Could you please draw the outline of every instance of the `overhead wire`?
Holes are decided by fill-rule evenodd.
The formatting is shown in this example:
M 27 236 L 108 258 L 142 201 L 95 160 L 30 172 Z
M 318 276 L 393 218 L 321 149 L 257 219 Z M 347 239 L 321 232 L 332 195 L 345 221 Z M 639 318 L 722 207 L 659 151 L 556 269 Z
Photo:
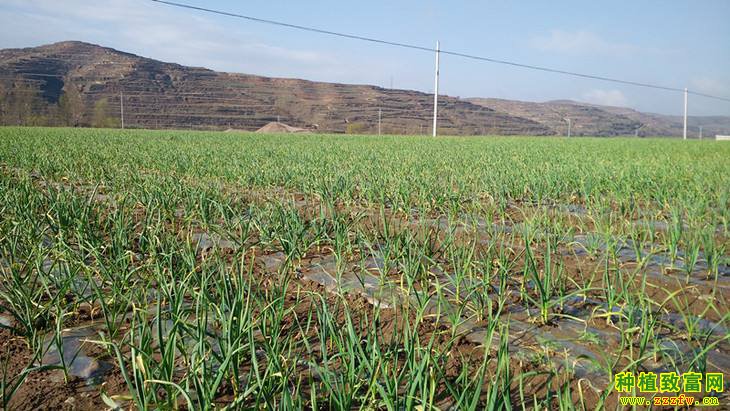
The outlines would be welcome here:
M 236 13 L 218 10 L 165 0 L 149 0 L 170 6 L 248 20 L 260 23 L 295 29 L 304 31 L 374 43 L 428 52 L 437 52 L 458 57 L 529 69 L 577 77 L 661 90 L 677 92 L 684 92 L 685 89 L 629 80 L 625 80 L 606 76 L 583 73 L 523 63 L 453 51 L 439 49 L 400 42 L 329 30 L 272 20 Z M 688 90 L 689 94 L 730 102 L 729 98 Z

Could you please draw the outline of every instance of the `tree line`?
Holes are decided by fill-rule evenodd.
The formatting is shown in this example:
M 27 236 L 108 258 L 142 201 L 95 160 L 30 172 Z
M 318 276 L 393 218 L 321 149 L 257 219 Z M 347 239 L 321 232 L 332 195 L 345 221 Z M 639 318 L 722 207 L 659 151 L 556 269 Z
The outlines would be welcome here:
M 111 115 L 109 102 L 105 97 L 91 102 L 72 84 L 66 82 L 56 103 L 49 102 L 42 94 L 40 89 L 31 85 L 20 82 L 0 83 L 0 125 L 45 126 L 91 127 L 108 128 L 115 128 L 120 127 L 120 120 L 118 116 Z

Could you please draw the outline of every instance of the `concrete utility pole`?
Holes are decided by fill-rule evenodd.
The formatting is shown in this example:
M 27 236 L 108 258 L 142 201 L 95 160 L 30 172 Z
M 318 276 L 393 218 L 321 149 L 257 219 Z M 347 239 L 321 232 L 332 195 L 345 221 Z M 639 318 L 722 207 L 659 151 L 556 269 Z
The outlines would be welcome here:
M 642 124 L 639 125 L 639 126 L 635 128 L 635 137 L 639 138 L 639 130 L 643 127 L 645 126 Z
M 568 130 L 567 137 L 570 138 L 571 136 L 571 119 L 566 117 L 566 118 L 563 119 L 567 122 L 568 126 Z
M 378 134 L 380 137 L 381 133 L 381 124 L 382 114 L 382 110 L 380 107 L 378 110 Z
M 440 47 L 440 43 L 438 40 L 436 43 L 436 52 L 435 75 L 435 81 L 434 100 L 433 123 L 433 137 L 437 137 L 437 131 L 438 101 L 439 77 L 439 67 Z
M 124 106 L 123 91 L 120 90 L 120 101 L 121 121 L 121 128 L 123 129 L 125 128 L 124 119 Z
M 687 138 L 687 117 L 688 97 L 688 90 L 686 87 L 684 90 L 684 113 L 683 134 L 683 139 L 686 140 Z
M 702 128 L 704 127 L 700 126 L 699 127 L 699 138 L 701 141 L 702 137 Z

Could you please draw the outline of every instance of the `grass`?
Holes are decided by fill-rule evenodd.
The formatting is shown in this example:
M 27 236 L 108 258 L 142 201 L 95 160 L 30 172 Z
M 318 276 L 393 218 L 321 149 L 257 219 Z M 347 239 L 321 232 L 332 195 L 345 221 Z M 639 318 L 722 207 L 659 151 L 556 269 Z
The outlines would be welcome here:
M 60 368 L 66 377 L 75 373 L 73 363 L 45 364 L 48 339 L 63 353 L 66 329 L 91 324 L 97 332 L 83 347 L 96 346 L 95 360 L 109 362 L 121 385 L 98 387 L 100 404 L 141 409 L 300 408 L 353 409 L 485 409 L 534 408 L 587 409 L 618 406 L 609 384 L 614 374 L 626 370 L 713 370 L 714 358 L 728 359 L 730 285 L 725 277 L 728 261 L 730 178 L 726 168 L 730 144 L 652 139 L 388 137 L 312 135 L 280 136 L 166 131 L 0 128 L 0 312 L 12 320 L 7 332 L 26 341 L 28 363 L 15 370 L 3 366 L 2 403 L 21 401 L 22 383 L 35 375 Z M 331 282 L 310 282 L 312 274 Z

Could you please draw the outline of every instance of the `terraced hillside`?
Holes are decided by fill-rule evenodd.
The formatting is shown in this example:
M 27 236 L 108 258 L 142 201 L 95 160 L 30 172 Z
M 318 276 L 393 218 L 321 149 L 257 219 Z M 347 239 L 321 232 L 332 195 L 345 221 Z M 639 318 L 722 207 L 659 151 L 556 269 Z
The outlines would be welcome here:
M 595 106 L 577 104 L 570 101 L 562 101 L 539 103 L 508 100 L 475 98 L 468 100 L 474 103 L 492 109 L 509 112 L 540 123 L 550 128 L 556 134 L 567 134 L 567 123 L 565 118 L 570 118 L 572 122 L 572 135 L 591 135 L 595 136 L 618 135 L 629 135 L 634 134 L 635 130 L 642 126 L 641 122 L 618 113 L 612 113 Z
M 549 127 L 556 134 L 567 134 L 566 116 L 572 120 L 572 135 L 603 136 L 635 135 L 642 136 L 681 136 L 683 132 L 683 122 L 681 116 L 674 116 L 640 112 L 630 108 L 594 105 L 567 100 L 561 100 L 545 102 L 532 102 L 487 98 L 471 98 L 466 100 L 497 111 L 509 113 L 514 116 L 524 117 Z M 730 117 L 722 116 L 688 116 L 688 135 L 692 138 L 698 137 L 699 125 L 703 127 L 704 138 L 730 132 Z
M 391 89 L 365 85 L 351 85 L 218 72 L 206 69 L 167 63 L 82 42 L 63 42 L 34 48 L 0 50 L 0 125 L 61 125 L 111 127 L 120 126 L 120 95 L 124 94 L 125 126 L 138 128 L 235 129 L 254 130 L 270 122 L 279 120 L 293 126 L 324 132 L 377 133 L 378 110 L 382 110 L 382 132 L 390 134 L 427 134 L 431 128 L 432 95 L 416 91 Z M 573 135 L 615 136 L 623 135 L 658 136 L 680 136 L 683 130 L 680 117 L 643 113 L 628 108 L 599 106 L 568 101 L 554 101 L 541 103 L 482 98 L 464 99 L 442 96 L 440 100 L 440 133 L 459 135 L 562 135 L 566 133 L 565 116 L 573 120 Z M 701 124 L 706 136 L 730 133 L 730 117 L 689 117 L 690 135 L 695 137 Z
M 99 111 L 103 112 L 113 125 L 118 120 L 120 93 L 125 95 L 125 120 L 128 126 L 147 128 L 166 128 L 255 129 L 278 119 L 295 126 L 331 132 L 372 132 L 377 130 L 378 108 L 382 110 L 382 132 L 411 134 L 429 131 L 432 95 L 413 91 L 385 89 L 373 86 L 336 84 L 225 73 L 161 62 L 81 42 L 64 42 L 35 48 L 0 51 L 0 94 L 6 103 L 2 118 L 3 124 L 42 123 L 59 122 L 70 125 L 88 125 L 100 121 Z M 443 133 L 472 135 L 490 133 L 543 135 L 552 133 L 550 129 L 538 123 L 499 112 L 452 97 L 442 97 L 441 102 L 441 128 Z

